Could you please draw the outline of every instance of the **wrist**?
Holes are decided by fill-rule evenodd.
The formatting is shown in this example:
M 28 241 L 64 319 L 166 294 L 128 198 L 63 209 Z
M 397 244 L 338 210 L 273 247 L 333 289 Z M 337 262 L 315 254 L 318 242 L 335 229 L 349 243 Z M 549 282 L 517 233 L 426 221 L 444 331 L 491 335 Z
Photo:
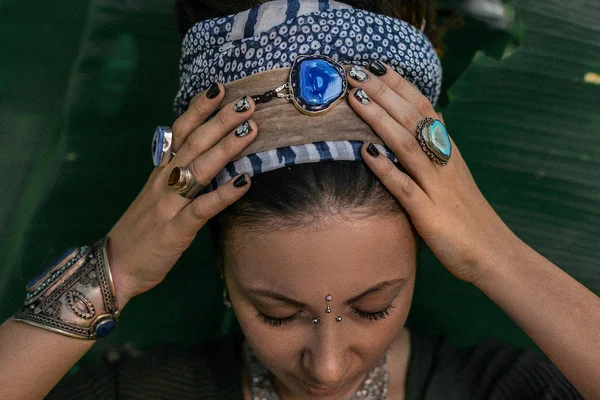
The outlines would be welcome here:
M 118 260 L 116 260 L 112 251 L 110 236 L 109 239 L 106 250 L 109 267 L 111 274 L 119 309 L 122 310 L 125 306 L 136 294 L 134 290 L 134 285 L 130 282 L 132 281 L 128 275 L 123 269 Z
M 489 292 L 496 284 L 504 279 L 510 273 L 513 266 L 522 265 L 532 250 L 527 244 L 520 239 L 506 226 L 506 231 L 501 240 L 497 241 L 498 245 L 488 252 L 487 257 L 482 258 L 478 266 L 478 270 L 477 279 L 471 282 L 477 287 L 485 293 Z

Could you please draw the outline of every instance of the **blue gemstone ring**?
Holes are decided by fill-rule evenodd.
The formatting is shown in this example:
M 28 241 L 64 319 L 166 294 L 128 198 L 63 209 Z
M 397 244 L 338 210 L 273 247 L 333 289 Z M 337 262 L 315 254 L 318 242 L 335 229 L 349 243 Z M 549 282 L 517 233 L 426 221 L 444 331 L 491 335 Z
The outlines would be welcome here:
M 261 95 L 251 96 L 256 103 L 265 103 L 276 97 L 283 98 L 292 101 L 296 108 L 304 114 L 314 116 L 321 115 L 329 111 L 346 97 L 348 89 L 348 84 L 344 70 L 341 64 L 330 58 L 322 55 L 299 55 L 294 61 L 290 70 L 288 82 L 277 88 Z M 283 91 L 287 89 L 287 94 Z
M 169 162 L 174 154 L 170 151 L 172 143 L 173 135 L 171 128 L 166 126 L 157 126 L 154 135 L 152 142 L 152 154 L 154 166 L 157 167 L 161 164 L 166 155 L 169 155 Z
M 450 158 L 452 150 L 452 145 L 446 129 L 443 123 L 439 120 L 426 117 L 421 120 L 417 128 L 417 139 L 423 149 L 430 158 L 442 165 L 446 165 Z

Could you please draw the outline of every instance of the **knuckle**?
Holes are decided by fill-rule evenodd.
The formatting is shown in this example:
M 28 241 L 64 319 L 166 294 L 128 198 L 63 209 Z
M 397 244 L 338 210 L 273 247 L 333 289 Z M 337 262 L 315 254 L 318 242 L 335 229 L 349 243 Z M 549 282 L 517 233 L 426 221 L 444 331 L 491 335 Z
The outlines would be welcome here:
M 192 176 L 196 181 L 200 183 L 204 183 L 205 179 L 204 178 L 205 173 L 203 172 L 198 160 L 193 160 L 188 166 L 189 169 Z
M 406 194 L 411 194 L 415 189 L 415 183 L 406 175 L 405 175 L 400 178 L 400 187 L 403 193 Z
M 184 142 L 183 147 L 184 147 L 186 151 L 193 152 L 195 148 L 196 149 L 197 149 L 201 147 L 202 143 L 201 135 L 198 134 L 198 132 L 193 132 L 193 133 L 189 135 L 186 141 Z
M 206 201 L 205 196 L 202 196 L 197 199 L 191 204 L 191 212 L 194 217 L 200 220 L 207 220 L 211 217 L 209 212 L 208 205 Z
M 410 154 L 416 153 L 421 150 L 421 148 L 419 142 L 413 137 L 411 136 L 406 138 L 402 141 L 402 145 L 405 151 Z
M 433 111 L 433 107 L 429 100 L 424 96 L 423 95 L 419 95 L 416 102 L 416 106 L 417 110 L 421 111 L 421 113 L 425 114 L 429 114 Z
M 382 175 L 388 177 L 386 176 L 391 176 L 396 168 L 394 164 L 391 162 L 386 162 L 384 167 L 382 169 Z
M 198 99 L 194 101 L 190 104 L 190 108 L 192 109 L 194 113 L 200 114 L 202 115 L 206 113 L 207 111 L 206 105 L 205 105 L 203 100 L 199 98 Z
M 398 93 L 403 92 L 401 91 L 405 90 L 407 82 L 405 79 L 401 78 L 399 79 L 397 79 L 393 86 L 393 90 Z
M 173 122 L 171 128 L 174 136 L 178 138 L 182 136 L 183 134 L 184 128 L 183 123 L 184 125 L 184 121 L 181 116 Z
M 380 98 L 382 98 L 386 95 L 389 88 L 384 82 L 381 82 L 379 86 L 376 90 L 375 93 L 375 97 Z
M 382 108 L 380 107 L 375 111 L 374 112 L 372 118 L 373 120 L 378 122 L 381 123 L 385 122 L 388 117 L 388 115 L 386 111 Z
M 229 123 L 228 123 L 226 114 L 223 109 L 217 113 L 216 118 L 218 124 L 221 130 L 228 130 Z
M 231 155 L 239 153 L 238 141 L 233 139 L 237 138 L 230 134 L 224 139 L 220 141 L 220 145 L 218 147 L 219 157 L 230 158 L 230 154 Z
M 215 191 L 215 194 L 217 198 L 218 204 L 223 208 L 224 208 L 232 203 L 230 202 L 232 202 L 225 189 L 228 186 L 222 186 Z
M 418 124 L 421 119 L 421 114 L 415 108 L 410 105 L 406 106 L 403 112 L 403 119 L 406 125 L 407 125 L 407 129 L 416 129 Z

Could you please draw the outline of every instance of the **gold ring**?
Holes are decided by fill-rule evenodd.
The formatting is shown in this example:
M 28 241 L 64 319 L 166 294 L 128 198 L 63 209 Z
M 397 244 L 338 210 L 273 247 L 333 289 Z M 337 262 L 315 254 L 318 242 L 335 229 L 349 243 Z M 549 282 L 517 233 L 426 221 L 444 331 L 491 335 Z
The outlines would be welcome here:
M 193 177 L 188 167 L 184 167 L 176 166 L 171 172 L 168 179 L 168 186 L 172 188 L 183 197 L 187 199 L 192 199 L 197 197 L 208 187 L 197 182 Z

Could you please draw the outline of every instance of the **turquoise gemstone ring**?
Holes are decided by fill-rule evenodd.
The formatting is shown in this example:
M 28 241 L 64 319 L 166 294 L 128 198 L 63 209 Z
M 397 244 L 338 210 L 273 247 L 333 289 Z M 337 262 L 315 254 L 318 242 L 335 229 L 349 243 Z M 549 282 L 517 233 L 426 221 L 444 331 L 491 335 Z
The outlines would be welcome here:
M 330 58 L 322 55 L 299 55 L 294 61 L 290 70 L 288 81 L 278 88 L 260 95 L 251 96 L 256 103 L 265 103 L 276 97 L 283 98 L 292 101 L 296 108 L 304 114 L 314 116 L 323 114 L 334 108 L 338 103 L 344 99 L 348 91 L 348 84 L 344 70 L 341 64 Z M 287 93 L 283 92 L 287 88 Z
M 442 165 L 446 165 L 450 158 L 452 150 L 452 145 L 446 129 L 443 123 L 439 120 L 426 117 L 421 120 L 417 128 L 417 139 L 423 149 L 430 158 Z

